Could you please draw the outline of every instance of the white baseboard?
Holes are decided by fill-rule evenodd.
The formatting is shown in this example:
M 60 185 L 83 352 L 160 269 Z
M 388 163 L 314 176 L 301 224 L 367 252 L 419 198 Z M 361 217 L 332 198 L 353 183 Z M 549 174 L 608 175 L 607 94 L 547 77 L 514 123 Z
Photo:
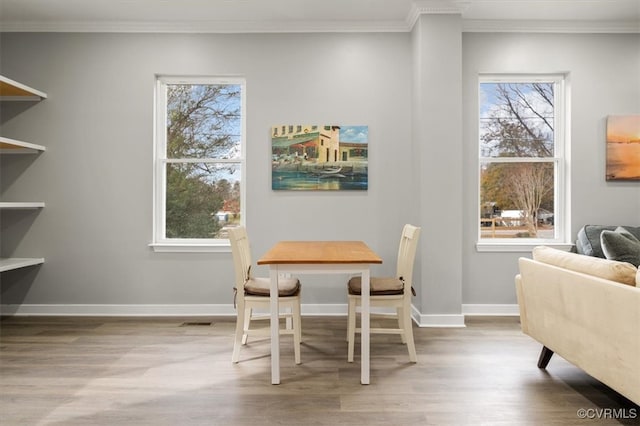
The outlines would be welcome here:
M 235 316 L 236 312 L 232 304 L 88 304 L 6 304 L 0 306 L 0 315 L 31 316 L 186 316 Z M 423 314 L 413 306 L 412 316 L 418 327 L 464 327 L 464 316 L 469 315 L 500 316 L 515 316 L 519 315 L 518 305 L 480 304 L 467 304 L 462 306 L 462 314 Z M 347 304 L 302 304 L 302 314 L 312 316 L 347 316 Z
M 152 304 L 23 304 L 19 305 L 0 305 L 0 314 L 5 315 L 28 316 L 235 316 L 236 312 L 232 305 L 228 304 L 221 305 L 207 304 L 170 304 L 166 305 Z
M 0 306 L 0 314 L 18 316 L 236 316 L 236 309 L 230 304 L 107 304 L 6 304 Z M 302 315 L 337 316 L 347 316 L 347 304 L 302 304 Z
M 460 314 L 421 314 L 413 305 L 412 313 L 412 317 L 419 327 L 465 327 L 464 315 Z
M 516 304 L 462 304 L 462 314 L 466 316 L 519 316 L 519 306 Z

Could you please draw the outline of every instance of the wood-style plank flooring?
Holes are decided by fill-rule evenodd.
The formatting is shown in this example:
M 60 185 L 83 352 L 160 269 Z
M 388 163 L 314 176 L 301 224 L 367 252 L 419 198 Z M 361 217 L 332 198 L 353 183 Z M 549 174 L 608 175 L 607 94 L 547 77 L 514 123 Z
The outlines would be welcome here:
M 281 385 L 270 385 L 269 339 L 252 340 L 241 352 L 241 363 L 231 364 L 234 318 L 86 318 L 4 317 L 0 322 L 0 425 L 243 425 L 254 426 L 287 425 L 595 425 L 640 424 L 640 408 L 555 354 L 546 371 L 536 368 L 540 345 L 521 333 L 517 317 L 487 318 L 467 317 L 467 328 L 414 328 L 419 363 L 409 364 L 407 351 L 396 336 L 372 335 L 371 385 L 359 385 L 360 363 L 347 364 L 346 317 L 303 317 L 302 365 L 294 365 L 291 337 L 281 338 Z M 591 418 L 580 419 L 579 409 L 589 410 Z

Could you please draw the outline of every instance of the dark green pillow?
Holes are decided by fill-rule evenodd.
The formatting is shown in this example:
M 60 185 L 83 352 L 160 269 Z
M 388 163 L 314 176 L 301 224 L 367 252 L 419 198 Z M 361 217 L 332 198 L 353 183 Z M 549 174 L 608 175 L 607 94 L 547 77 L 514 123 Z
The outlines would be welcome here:
M 607 230 L 603 230 L 600 236 L 602 249 L 607 259 L 630 263 L 637 267 L 640 266 L 640 241 L 628 231 L 622 227 L 618 227 L 615 231 Z

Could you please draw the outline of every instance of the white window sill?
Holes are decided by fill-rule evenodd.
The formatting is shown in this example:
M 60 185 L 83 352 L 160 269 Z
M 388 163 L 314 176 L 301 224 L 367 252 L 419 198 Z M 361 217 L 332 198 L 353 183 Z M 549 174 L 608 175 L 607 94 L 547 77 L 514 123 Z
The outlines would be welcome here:
M 230 252 L 231 250 L 229 242 L 223 243 L 182 243 L 164 242 L 162 243 L 150 243 L 149 246 L 156 252 L 182 252 L 193 253 L 216 252 Z
M 570 243 L 546 242 L 542 241 L 536 242 L 490 242 L 480 241 L 476 243 L 476 248 L 477 252 L 521 252 L 530 253 L 536 246 L 546 246 L 555 248 L 561 250 L 570 251 L 574 245 Z

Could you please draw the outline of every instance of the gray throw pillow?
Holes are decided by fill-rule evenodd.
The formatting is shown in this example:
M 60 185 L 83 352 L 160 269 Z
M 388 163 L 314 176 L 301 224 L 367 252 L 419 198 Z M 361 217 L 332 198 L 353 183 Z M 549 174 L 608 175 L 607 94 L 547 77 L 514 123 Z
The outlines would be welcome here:
M 640 241 L 628 231 L 622 227 L 618 227 L 615 231 L 603 230 L 600 236 L 602 249 L 607 259 L 630 263 L 637 267 L 640 266 Z

